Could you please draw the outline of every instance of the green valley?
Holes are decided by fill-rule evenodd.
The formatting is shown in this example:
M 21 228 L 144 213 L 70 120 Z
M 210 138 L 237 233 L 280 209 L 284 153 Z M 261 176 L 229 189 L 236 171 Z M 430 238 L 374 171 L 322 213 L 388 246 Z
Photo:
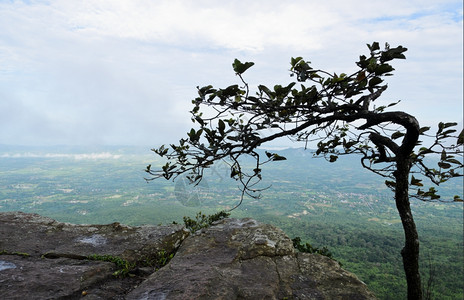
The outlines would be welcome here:
M 193 217 L 199 211 L 209 214 L 234 207 L 241 198 L 237 183 L 229 178 L 227 165 L 217 164 L 210 169 L 204 181 L 196 186 L 188 185 L 182 177 L 173 182 L 158 180 L 148 183 L 144 180 L 146 164 L 160 164 L 147 148 L 126 147 L 60 148 L 28 148 L 0 146 L 0 211 L 20 211 L 38 213 L 64 222 L 81 223 L 107 223 L 118 222 L 130 225 L 182 222 L 183 215 Z M 362 169 L 356 157 L 342 157 L 334 165 L 322 159 L 314 159 L 310 153 L 301 149 L 290 149 L 277 152 L 287 157 L 286 161 L 275 162 L 265 166 L 261 186 L 270 188 L 263 191 L 260 199 L 246 198 L 241 206 L 232 212 L 231 218 L 251 217 L 280 227 L 291 237 L 298 237 L 316 247 L 328 247 L 335 259 L 342 263 L 344 268 L 353 272 L 370 287 L 380 299 L 405 299 L 405 283 L 400 253 L 403 243 L 403 232 L 391 191 L 384 185 L 382 179 Z M 433 277 L 433 299 L 462 299 L 464 278 L 463 237 L 463 203 L 426 203 L 412 199 L 411 203 L 421 239 L 421 259 L 424 282 Z M 454 194 L 462 194 L 463 180 L 455 180 L 438 189 L 445 199 L 452 199 Z

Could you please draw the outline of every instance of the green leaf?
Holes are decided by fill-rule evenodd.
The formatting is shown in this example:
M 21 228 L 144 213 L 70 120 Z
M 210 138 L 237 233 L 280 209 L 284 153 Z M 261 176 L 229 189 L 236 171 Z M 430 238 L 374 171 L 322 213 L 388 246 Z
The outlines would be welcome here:
M 396 182 L 394 181 L 386 180 L 385 183 L 387 187 L 394 189 L 396 186 Z
M 162 157 L 167 154 L 168 150 L 169 149 L 164 147 L 166 146 L 162 145 L 160 148 L 156 149 L 152 149 L 152 151 L 153 151 L 157 154 Z
M 332 162 L 330 163 L 335 162 L 336 162 L 336 161 L 338 158 L 338 156 L 334 155 L 330 155 L 329 162 Z
M 196 131 L 192 128 L 189 133 L 186 134 L 189 136 L 190 140 L 193 140 L 195 136 Z
M 365 55 L 361 55 L 360 58 L 361 59 L 357 62 L 355 63 L 362 69 L 363 69 L 367 67 L 369 63 L 366 56 Z M 365 77 L 360 80 L 357 81 L 360 81 L 366 77 L 364 76 Z M 361 73 L 362 74 L 364 71 Z M 358 76 L 359 78 L 359 75 Z
M 359 72 L 357 75 L 356 80 L 359 82 L 367 78 L 366 77 L 365 71 L 361 71 L 363 72 Z
M 375 68 L 375 75 L 383 75 L 383 74 L 391 72 L 395 70 L 391 65 L 387 64 L 382 64 Z
M 193 120 L 192 118 L 192 121 L 196 121 L 202 126 L 206 125 L 205 124 L 204 120 L 200 117 L 199 116 L 195 116 Z
M 447 157 L 446 162 L 455 164 L 460 165 L 462 165 L 462 162 L 456 159 L 452 158 L 448 158 Z
M 447 130 L 443 132 L 442 133 L 442 134 L 445 138 L 445 136 L 447 137 L 451 134 L 457 131 L 453 129 L 449 129 L 451 130 Z
M 399 101 L 392 103 L 391 102 L 388 106 L 387 104 L 387 107 L 391 107 L 396 105 L 400 103 L 401 101 L 400 99 Z
M 438 134 L 442 132 L 444 127 L 444 123 L 443 122 L 439 122 L 438 127 L 437 135 Z
M 426 196 L 431 198 L 431 200 L 436 200 L 440 198 L 440 195 L 436 194 L 437 190 L 436 192 L 435 188 L 432 187 L 428 189 L 430 190 L 424 194 Z
M 233 178 L 241 173 L 235 168 L 234 167 L 231 171 L 230 177 Z
M 204 95 L 212 93 L 216 91 L 217 90 L 214 90 L 212 85 L 207 85 L 209 86 L 205 86 L 201 88 L 200 89 L 197 85 L 198 92 L 200 96 L 204 96 Z
M 431 127 L 422 127 L 421 129 L 420 127 L 419 134 L 421 135 L 425 133 L 426 131 L 430 130 Z
M 375 51 L 380 49 L 379 43 L 377 42 L 373 42 L 373 44 L 371 45 L 367 44 L 368 47 L 371 52 Z
M 443 161 L 447 159 L 447 154 L 445 150 L 443 150 L 441 154 L 441 160 Z
M 419 150 L 419 154 L 422 155 L 433 153 L 433 151 L 428 148 L 424 147 L 421 147 Z
M 222 95 L 226 97 L 234 96 L 240 93 L 240 89 L 238 85 L 230 85 L 232 86 L 228 86 L 226 89 L 220 90 L 222 91 Z
M 455 195 L 453 199 L 453 201 L 458 202 L 464 202 L 464 200 L 459 197 L 461 196 Z
M 406 58 L 404 54 L 402 53 L 407 51 L 407 48 L 401 47 L 403 46 L 399 46 L 395 48 L 391 48 L 381 53 L 380 61 L 383 63 L 384 62 L 389 61 L 395 59 L 404 59 Z
M 225 125 L 224 121 L 220 119 L 218 122 L 218 127 L 219 131 L 223 137 L 224 134 L 225 126 Z
M 344 140 L 343 138 L 343 147 L 347 150 L 349 149 L 356 144 L 357 144 L 357 141 L 352 141 L 346 142 L 345 138 Z
M 464 128 L 460 133 L 457 140 L 457 145 L 463 145 L 464 143 Z
M 271 158 L 273 154 L 269 152 L 265 151 L 266 156 L 270 159 Z
M 439 122 L 438 127 L 439 128 L 437 132 L 437 134 L 441 134 L 445 135 L 456 131 L 448 131 L 444 133 L 442 133 L 443 130 L 447 128 L 452 127 L 457 125 L 458 124 L 454 122 L 442 123 L 444 122 Z
M 302 60 L 304 59 L 301 57 L 292 58 L 294 57 L 291 58 L 291 63 L 292 69 Z
M 196 134 L 196 140 L 198 141 L 200 138 L 203 132 L 203 129 L 201 129 L 197 131 Z
M 439 162 L 438 165 L 439 167 L 443 169 L 447 169 L 451 168 L 451 164 L 443 162 Z
M 451 122 L 447 123 L 444 123 L 443 127 L 446 128 L 452 127 L 457 125 L 457 123 L 455 122 Z
M 258 85 L 258 90 L 259 88 L 260 92 L 264 92 L 266 94 L 270 97 L 272 98 L 273 97 L 271 96 L 275 94 L 267 87 L 263 85 Z
M 272 159 L 273 161 L 277 161 L 286 160 L 286 157 L 278 155 L 279 154 L 274 153 L 273 155 L 272 153 Z
M 413 176 L 412 175 L 411 182 L 410 184 L 416 186 L 423 186 L 423 184 L 421 182 L 422 180 L 417 179 Z
M 248 69 L 254 65 L 254 63 L 252 62 L 247 62 L 243 63 L 241 62 L 237 59 L 235 59 L 232 65 L 234 70 L 237 74 L 242 74 Z
M 369 82 L 369 87 L 373 87 L 383 82 L 383 80 L 379 77 L 373 77 Z
M 406 134 L 398 131 L 397 132 L 393 133 L 391 137 L 393 139 L 397 139 L 404 136 Z

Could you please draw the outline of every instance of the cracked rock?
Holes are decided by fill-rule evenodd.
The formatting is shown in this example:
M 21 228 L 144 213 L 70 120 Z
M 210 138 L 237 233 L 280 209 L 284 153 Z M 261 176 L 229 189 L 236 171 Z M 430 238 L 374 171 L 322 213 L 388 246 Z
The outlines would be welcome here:
M 356 276 L 340 268 L 337 262 L 321 255 L 295 252 L 292 242 L 282 230 L 267 224 L 262 224 L 252 219 L 224 219 L 191 235 L 180 225 L 131 227 L 116 223 L 105 225 L 77 225 L 59 222 L 39 215 L 16 212 L 8 212 L 0 214 L 0 294 L 2 299 L 82 299 L 86 300 L 105 299 L 121 300 L 188 299 L 356 299 L 376 299 L 373 295 Z M 175 255 L 168 264 L 155 272 L 154 268 L 139 266 L 128 277 L 116 278 L 111 274 L 117 269 L 114 263 L 86 259 L 92 254 L 117 256 L 131 262 L 139 262 L 162 250 L 172 254 L 177 248 Z
M 136 300 L 149 299 L 360 299 L 376 299 L 366 286 L 356 276 L 340 268 L 338 263 L 326 257 L 317 254 L 295 253 L 291 239 L 281 230 L 268 224 L 262 224 L 250 219 L 224 219 L 207 228 L 200 231 L 184 240 L 176 255 L 166 267 L 153 274 L 136 289 L 127 295 L 126 299 Z

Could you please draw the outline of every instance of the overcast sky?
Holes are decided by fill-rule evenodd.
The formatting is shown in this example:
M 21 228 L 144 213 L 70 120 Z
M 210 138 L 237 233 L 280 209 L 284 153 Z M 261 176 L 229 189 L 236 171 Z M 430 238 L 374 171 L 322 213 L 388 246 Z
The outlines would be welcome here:
M 305 0 L 297 1 L 272 0 L 220 1 L 197 0 L 193 1 L 162 0 L 14 1 L 0 0 L 0 144 L 17 145 L 135 145 L 157 146 L 178 141 L 192 125 L 190 118 L 191 100 L 196 97 L 196 87 L 211 84 L 221 88 L 239 82 L 230 66 L 235 58 L 256 63 L 245 75 L 252 87 L 262 83 L 272 85 L 290 83 L 289 70 L 290 57 L 302 56 L 316 67 L 337 73 L 354 71 L 360 54 L 368 54 L 366 44 L 375 41 L 408 47 L 407 60 L 394 62 L 395 76 L 388 78 L 389 89 L 384 94 L 385 101 L 403 100 L 398 108 L 415 115 L 423 126 L 435 124 L 440 121 L 463 121 L 463 1 L 398 0 L 336 1 Z

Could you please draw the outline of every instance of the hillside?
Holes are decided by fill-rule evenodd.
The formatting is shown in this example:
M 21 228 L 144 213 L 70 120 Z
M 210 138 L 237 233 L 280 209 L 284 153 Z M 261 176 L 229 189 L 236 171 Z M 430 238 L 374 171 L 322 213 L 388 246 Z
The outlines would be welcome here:
M 170 224 L 174 221 L 182 222 L 182 216 L 193 216 L 199 211 L 209 214 L 234 206 L 239 200 L 237 184 L 231 180 L 225 165 L 215 165 L 204 182 L 196 187 L 190 186 L 181 178 L 174 183 L 165 181 L 155 181 L 148 184 L 143 180 L 145 165 L 158 163 L 147 149 L 122 147 L 66 148 L 30 148 L 0 147 L 0 211 L 20 211 L 36 213 L 53 218 L 59 221 L 80 224 L 106 224 L 116 222 L 133 226 L 145 224 Z M 342 263 L 344 268 L 357 274 L 380 299 L 391 299 L 404 298 L 405 285 L 400 253 L 403 242 L 403 233 L 391 193 L 385 186 L 382 179 L 362 169 L 356 157 L 341 157 L 337 163 L 331 164 L 322 159 L 313 159 L 309 153 L 297 148 L 278 152 L 288 159 L 267 165 L 264 169 L 262 187 L 271 187 L 264 191 L 260 200 L 245 199 L 243 205 L 232 213 L 233 218 L 251 217 L 261 222 L 276 225 L 292 238 L 297 236 L 317 247 L 327 246 L 336 259 Z M 434 271 L 434 295 L 439 299 L 462 299 L 464 278 L 463 237 L 463 203 L 428 203 L 412 200 L 412 207 L 421 239 L 421 260 L 424 280 L 428 280 L 431 266 Z M 463 187 L 462 179 L 440 187 L 444 197 L 462 193 Z

